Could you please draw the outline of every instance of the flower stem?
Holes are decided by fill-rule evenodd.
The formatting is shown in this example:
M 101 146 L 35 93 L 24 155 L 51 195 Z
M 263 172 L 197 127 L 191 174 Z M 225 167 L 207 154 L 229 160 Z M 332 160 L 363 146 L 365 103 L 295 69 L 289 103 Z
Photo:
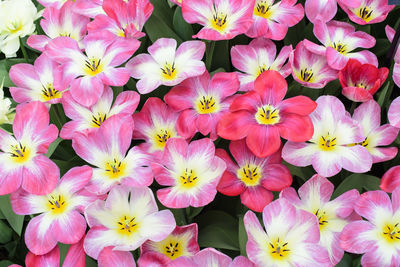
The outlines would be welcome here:
M 206 68 L 209 72 L 210 71 L 213 55 L 215 47 L 215 42 L 209 41 L 211 42 L 207 42 L 206 51 Z
M 21 49 L 25 60 L 27 62 L 29 62 L 29 60 L 27 52 L 25 47 L 21 38 L 19 38 L 20 44 Z

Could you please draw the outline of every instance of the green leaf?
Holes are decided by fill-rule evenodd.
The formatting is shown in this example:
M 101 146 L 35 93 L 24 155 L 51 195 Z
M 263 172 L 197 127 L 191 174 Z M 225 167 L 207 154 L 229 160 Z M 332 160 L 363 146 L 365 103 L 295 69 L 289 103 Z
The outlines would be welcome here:
M 337 267 L 351 267 L 352 265 L 352 260 L 353 260 L 351 256 L 349 254 L 345 253 L 342 259 L 336 266 Z
M 388 102 L 386 100 L 388 97 L 389 99 L 393 86 L 393 84 L 389 82 L 387 82 L 385 86 L 380 90 L 379 94 L 378 101 L 377 101 L 380 107 L 382 107 L 384 103 Z
M 68 244 L 58 243 L 58 245 L 60 249 L 60 266 L 62 266 L 62 262 L 63 263 L 65 259 L 69 249 L 71 245 Z
M 161 38 L 172 38 L 176 40 L 178 44 L 182 43 L 182 39 L 164 22 L 159 18 L 153 14 L 148 20 L 145 25 L 144 27 L 148 36 L 153 43 L 158 39 Z
M 246 251 L 246 245 L 248 238 L 247 234 L 245 230 L 243 216 L 240 216 L 239 219 L 238 239 L 239 239 L 240 254 L 244 256 L 247 256 Z
M 63 140 L 63 139 L 59 137 L 49 145 L 48 152 L 44 155 L 49 158 L 50 158 L 52 154 L 53 154 L 57 147 Z
M 358 174 L 353 174 L 345 178 L 341 184 L 337 187 L 332 196 L 332 198 L 335 198 L 348 191 L 352 189 L 357 189 L 361 194 L 363 190 L 378 190 L 379 188 L 380 183 L 380 179 L 377 177 L 369 175 L 356 173 Z
M 20 236 L 21 236 L 22 229 L 24 220 L 24 216 L 22 215 L 18 215 L 13 212 L 10 201 L 10 195 L 2 195 L 4 196 L 0 196 L 0 209 L 1 211 L 4 215 L 6 219 L 15 232 Z
M 5 60 L 1 60 L 0 63 L 0 81 L 3 81 L 4 79 L 4 85 L 5 87 L 9 87 L 14 86 L 14 85 L 10 79 L 9 76 L 8 71 L 6 67 L 6 62 Z
M 182 15 L 182 9 L 179 7 L 177 7 L 174 13 L 173 20 L 173 27 L 177 34 L 184 40 L 191 40 L 194 33 L 193 34 L 193 30 L 192 26 L 185 21 Z
M 9 226 L 1 220 L 0 221 L 0 243 L 4 244 L 7 243 L 11 240 L 12 236 L 12 232 L 13 232 L 11 228 L 9 228 Z
M 7 267 L 13 264 L 14 263 L 8 260 L 3 260 L 1 261 L 0 262 L 0 267 Z
M 200 247 L 211 247 L 239 251 L 240 249 L 238 245 L 239 242 L 238 237 L 238 221 L 230 215 L 226 213 L 221 211 L 212 210 L 205 213 L 198 217 L 199 229 L 199 237 L 198 242 Z

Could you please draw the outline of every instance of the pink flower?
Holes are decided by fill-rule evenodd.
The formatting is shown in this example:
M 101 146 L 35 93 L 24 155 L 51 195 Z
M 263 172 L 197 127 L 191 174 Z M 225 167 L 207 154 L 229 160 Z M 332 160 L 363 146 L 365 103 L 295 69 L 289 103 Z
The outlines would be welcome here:
M 180 113 L 177 123 L 177 128 L 179 135 L 187 139 L 193 137 L 196 132 L 200 132 L 203 136 L 209 134 L 212 141 L 218 138 L 216 131 L 217 125 L 221 117 L 228 112 L 229 107 L 233 100 L 232 95 L 238 91 L 239 87 L 239 81 L 236 73 L 227 73 L 223 72 L 217 73 L 210 79 L 210 74 L 206 71 L 200 76 L 190 78 L 184 81 L 170 90 L 164 97 L 166 103 L 174 110 Z
M 45 105 L 37 101 L 18 105 L 16 109 L 16 113 L 13 125 L 14 137 L 0 128 L 0 196 L 14 192 L 21 187 L 28 192 L 34 194 L 43 195 L 52 192 L 56 185 L 59 177 L 59 169 L 56 164 L 44 155 L 47 151 L 49 146 L 58 136 L 58 128 L 53 124 L 49 124 L 49 114 Z
M 191 257 L 196 254 L 200 249 L 197 240 L 198 233 L 198 229 L 197 224 L 193 223 L 182 227 L 177 226 L 174 230 L 168 237 L 163 240 L 158 242 L 150 241 L 146 241 L 141 247 L 141 255 L 138 261 L 138 266 L 146 266 L 161 267 L 173 262 L 174 260 L 184 256 Z
M 21 103 L 33 101 L 39 101 L 51 104 L 60 103 L 62 96 L 62 92 L 69 86 L 62 81 L 62 72 L 57 63 L 53 61 L 47 56 L 45 54 L 41 54 L 35 61 L 34 65 L 23 63 L 17 64 L 12 66 L 9 73 L 10 78 L 17 87 L 11 87 L 10 92 L 13 98 L 17 103 Z
M 85 133 L 97 130 L 101 125 L 105 121 L 112 116 L 117 114 L 132 115 L 139 103 L 139 94 L 133 91 L 126 91 L 119 93 L 113 104 L 113 92 L 110 87 L 106 86 L 100 99 L 92 106 L 88 108 L 80 104 L 73 99 L 70 92 L 65 92 L 63 98 L 62 102 L 65 114 L 72 120 L 64 124 L 60 132 L 60 137 L 64 139 L 71 139 L 76 132 Z
M 307 97 L 303 96 L 299 96 L 283 100 L 287 90 L 287 81 L 276 71 L 270 70 L 263 73 L 256 79 L 254 90 L 250 91 L 243 95 L 236 97 L 230 107 L 230 112 L 221 117 L 217 129 L 218 135 L 225 139 L 234 140 L 238 140 L 246 138 L 246 143 L 251 152 L 258 157 L 266 157 L 276 152 L 281 146 L 281 142 L 280 137 L 297 142 L 306 141 L 312 137 L 313 131 L 312 123 L 308 115 L 316 108 L 316 103 Z
M 363 131 L 365 137 L 365 141 L 358 143 L 367 148 L 370 153 L 372 157 L 373 163 L 381 162 L 391 160 L 396 156 L 398 151 L 397 147 L 379 147 L 377 146 L 389 145 L 395 140 L 399 133 L 399 129 L 387 124 L 380 126 L 381 109 L 378 103 L 373 100 L 371 100 L 362 104 L 354 110 L 353 117 L 354 120 L 358 121 Z
M 131 72 L 132 77 L 139 80 L 136 85 L 138 91 L 142 94 L 146 94 L 151 92 L 161 85 L 173 86 L 178 84 L 187 78 L 201 75 L 205 70 L 205 65 L 201 60 L 205 51 L 205 44 L 200 41 L 187 41 L 181 44 L 177 50 L 177 40 L 165 38 L 161 38 L 148 47 L 148 52 L 151 54 L 140 54 L 131 59 L 126 66 Z
M 395 166 L 386 171 L 381 180 L 380 187 L 383 191 L 390 193 L 392 193 L 395 189 L 400 187 L 400 166 Z
M 318 220 L 315 215 L 300 209 L 296 209 L 290 202 L 285 199 L 281 198 L 272 202 L 264 208 L 262 213 L 265 231 L 262 228 L 257 217 L 252 211 L 248 211 L 244 217 L 244 225 L 248 236 L 248 240 L 246 246 L 246 251 L 249 258 L 256 266 L 280 266 L 284 265 L 289 266 L 329 266 L 330 261 L 326 249 L 319 245 L 320 237 L 320 233 L 318 225 Z
M 396 5 L 388 5 L 388 0 L 363 0 L 356 6 L 353 4 L 349 5 L 343 1 L 338 2 L 341 8 L 346 12 L 350 19 L 352 21 L 358 24 L 363 25 L 377 23 L 381 22 L 385 20 L 388 14 Z
M 369 64 L 362 64 L 358 61 L 354 59 L 350 59 L 342 70 L 339 71 L 339 80 L 343 88 L 342 93 L 345 96 L 349 99 L 356 102 L 364 102 L 374 98 L 373 96 L 386 80 L 389 70 L 384 67 L 379 69 L 373 65 Z
M 362 31 L 355 31 L 355 27 L 350 24 L 343 22 L 331 20 L 333 21 L 325 23 L 318 21 L 314 23 L 314 34 L 323 45 L 317 45 L 305 39 L 305 44 L 306 48 L 315 53 L 322 55 L 326 55 L 327 61 L 329 66 L 337 70 L 343 69 L 350 57 L 363 63 L 371 64 L 377 67 L 378 65 L 378 61 L 376 55 L 366 49 L 358 52 L 350 52 L 358 48 L 370 48 L 374 46 L 376 42 L 374 37 Z
M 164 149 L 165 145 L 169 138 L 180 137 L 177 133 L 176 126 L 179 114 L 175 112 L 160 99 L 153 97 L 149 97 L 145 103 L 140 112 L 133 114 L 133 119 L 135 123 L 135 127 L 133 133 L 133 139 L 143 139 L 147 142 L 139 145 L 145 152 L 152 154 L 157 158 L 160 158 Z
M 80 241 L 86 232 L 86 219 L 80 214 L 89 204 L 97 199 L 97 197 L 88 193 L 84 188 L 88 183 L 92 176 L 92 169 L 88 166 L 81 167 L 76 167 L 68 171 L 61 179 L 54 190 L 49 194 L 42 196 L 31 194 L 21 189 L 16 192 L 11 194 L 11 204 L 15 213 L 23 215 L 40 214 L 29 221 L 25 234 L 25 242 L 29 250 L 37 255 L 42 255 L 49 252 L 60 242 L 66 244 L 74 244 Z
M 62 36 L 70 37 L 78 42 L 79 47 L 83 48 L 83 39 L 86 33 L 86 27 L 90 20 L 84 16 L 74 13 L 76 5 L 71 1 L 65 2 L 65 4 L 61 5 L 62 1 L 56 2 L 53 0 L 54 4 L 44 9 L 43 18 L 40 23 L 41 26 L 46 35 L 31 35 L 27 40 L 27 44 L 31 47 L 42 52 L 44 51 L 46 46 L 50 40 Z
M 105 121 L 98 130 L 87 134 L 77 133 L 73 136 L 72 145 L 77 155 L 92 165 L 98 167 L 93 169 L 93 177 L 87 187 L 88 190 L 97 194 L 104 194 L 117 184 L 122 184 L 125 186 L 143 187 L 148 186 L 152 183 L 153 177 L 150 166 L 150 156 L 144 153 L 137 147 L 129 148 L 131 143 L 133 127 L 133 121 L 130 116 L 118 115 L 114 115 Z
M 50 7 L 55 7 L 53 8 L 59 9 L 67 2 L 71 2 L 71 0 L 38 0 L 39 3 L 45 7 L 46 7 L 46 9 Z
M 364 141 L 365 137 L 361 128 L 357 121 L 354 121 L 347 112 L 344 106 L 340 100 L 333 96 L 320 96 L 316 101 L 318 105 L 314 112 L 310 115 L 314 128 L 314 133 L 312 138 L 307 142 L 294 142 L 288 141 L 285 145 L 282 151 L 282 156 L 284 160 L 296 166 L 305 166 L 312 165 L 316 172 L 325 177 L 330 177 L 336 175 L 343 168 L 351 172 L 360 173 L 366 172 L 370 170 L 372 163 L 372 157 L 366 148 L 358 144 Z
M 104 253 L 115 257 L 115 261 L 122 260 L 132 262 L 133 258 L 129 251 L 137 249 L 147 240 L 158 242 L 166 238 L 174 229 L 176 225 L 174 217 L 170 210 L 165 210 L 159 211 L 152 192 L 149 188 L 144 187 L 140 188 L 119 185 L 112 188 L 105 202 L 98 200 L 87 207 L 85 211 L 85 215 L 89 225 L 91 227 L 85 238 L 84 247 L 86 254 L 95 259 L 100 259 Z M 126 259 L 127 256 L 132 260 Z
M 89 34 L 95 34 L 102 35 L 112 40 L 119 39 L 125 40 L 129 43 L 132 38 L 139 38 L 145 36 L 141 31 L 145 23 L 152 13 L 153 9 L 153 5 L 147 0 L 130 0 L 129 2 L 124 0 L 104 0 L 102 6 L 103 9 L 106 15 L 102 14 L 97 15 L 94 20 L 87 25 Z
M 299 197 L 297 194 L 295 189 L 291 187 L 283 190 L 280 194 L 280 198 L 285 198 L 297 208 L 307 211 L 315 215 L 318 219 L 320 235 L 320 245 L 327 249 L 332 266 L 334 266 L 339 263 L 342 258 L 344 253 L 343 249 L 338 246 L 339 238 L 341 231 L 348 222 L 355 220 L 353 213 L 353 208 L 354 202 L 359 198 L 359 192 L 355 189 L 348 191 L 330 202 L 331 196 L 334 190 L 334 185 L 325 178 L 319 175 L 315 175 L 298 189 Z
M 388 118 L 390 125 L 391 125 L 397 128 L 400 128 L 400 97 L 396 97 L 392 102 L 389 107 L 388 114 Z
M 358 254 L 364 254 L 361 259 L 361 265 L 367 267 L 380 266 L 385 267 L 400 266 L 400 189 L 395 189 L 392 194 L 392 202 L 387 194 L 382 191 L 371 191 L 363 193 L 355 204 L 354 210 L 358 214 L 366 219 L 352 222 L 345 226 L 340 236 L 340 244 L 341 248 L 348 252 Z
M 217 149 L 216 154 L 226 162 L 227 168 L 222 177 L 216 189 L 224 195 L 233 196 L 240 195 L 242 204 L 254 211 L 261 212 L 265 206 L 271 202 L 274 197 L 271 191 L 280 191 L 292 184 L 292 177 L 287 167 L 283 165 L 280 150 L 265 158 L 258 158 L 247 148 L 244 140 L 232 141 L 229 146 L 230 151 L 235 161 L 233 162 L 227 152 L 222 149 Z
M 136 51 L 140 44 L 138 41 L 135 45 L 129 45 L 118 40 L 112 43 L 108 41 L 95 37 L 86 37 L 84 41 L 86 55 L 83 54 L 76 41 L 71 38 L 65 37 L 58 37 L 49 42 L 45 51 L 49 57 L 60 63 L 67 83 L 70 84 L 70 91 L 73 98 L 79 103 L 87 107 L 91 106 L 97 102 L 103 93 L 104 85 L 119 86 L 126 84 L 129 79 L 129 70 L 123 67 L 116 68 L 123 63 Z
M 192 141 L 189 145 L 183 138 L 172 138 L 167 141 L 161 160 L 152 164 L 152 167 L 156 181 L 161 185 L 169 187 L 161 189 L 157 191 L 157 196 L 160 202 L 165 206 L 170 208 L 199 207 L 209 204 L 214 198 L 217 192 L 216 187 L 226 167 L 225 162 L 215 155 L 215 148 L 213 142 L 208 138 Z
M 394 83 L 399 87 L 400 87 L 400 49 L 397 49 L 394 56 L 394 60 L 393 77 L 392 75 Z M 395 30 L 388 25 L 385 27 L 385 31 L 388 38 L 390 42 L 392 42 L 395 34 Z
M 325 23 L 333 19 L 336 14 L 337 10 L 337 2 L 341 2 L 348 7 L 355 8 L 361 4 L 362 0 L 329 0 L 325 1 L 317 0 L 306 0 L 305 5 L 305 13 L 308 19 L 313 23 L 318 22 L 316 21 L 320 20 Z
M 205 26 L 192 38 L 197 38 L 209 40 L 226 40 L 231 39 L 238 35 L 245 33 L 249 28 L 253 21 L 252 17 L 255 0 L 200 0 L 196 1 L 188 0 L 182 0 L 182 13 L 184 18 L 188 23 L 192 24 L 196 23 Z
M 233 66 L 244 73 L 238 72 L 240 83 L 240 91 L 248 91 L 253 89 L 255 79 L 263 72 L 267 70 L 277 70 L 285 79 L 291 72 L 290 64 L 285 64 L 292 50 L 292 46 L 284 46 L 276 58 L 276 46 L 270 39 L 260 38 L 251 41 L 249 45 L 236 45 L 231 48 L 231 58 Z
M 55 246 L 51 251 L 46 254 L 42 255 L 36 255 L 29 251 L 26 256 L 25 263 L 26 267 L 34 267 L 49 266 L 53 267 L 60 266 L 60 251 L 59 246 Z M 69 248 L 62 265 L 62 267 L 85 267 L 86 255 L 83 249 L 83 237 L 78 243 L 72 244 Z
M 314 53 L 308 50 L 305 45 L 306 40 L 305 40 L 298 43 L 294 51 L 290 55 L 289 59 L 292 70 L 292 75 L 294 79 L 302 85 L 309 88 L 323 88 L 329 82 L 338 78 L 337 71 L 328 66 L 327 61 L 325 56 Z
M 98 15 L 102 14 L 104 15 L 105 13 L 102 7 L 103 1 L 104 0 L 75 0 L 76 4 L 75 5 L 74 12 L 90 18 L 94 18 Z
M 274 4 L 275 0 L 256 0 L 253 13 L 254 22 L 245 34 L 252 38 L 263 37 L 275 40 L 281 40 L 285 37 L 289 27 L 296 25 L 304 16 L 304 9 L 300 3 L 296 4 L 297 0 L 283 0 Z

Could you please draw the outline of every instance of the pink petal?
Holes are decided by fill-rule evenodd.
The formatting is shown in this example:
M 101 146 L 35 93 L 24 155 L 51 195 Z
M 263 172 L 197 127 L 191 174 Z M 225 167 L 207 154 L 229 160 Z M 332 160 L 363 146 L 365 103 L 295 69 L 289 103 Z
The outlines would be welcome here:
M 285 165 L 281 164 L 271 164 L 264 166 L 263 173 L 263 179 L 261 180 L 261 184 L 267 189 L 273 191 L 280 191 L 285 188 L 290 186 L 292 183 L 292 177 L 289 170 Z
M 93 172 L 91 167 L 87 166 L 82 166 L 80 167 L 75 167 L 69 170 L 62 178 L 59 184 L 59 187 L 71 193 L 74 193 L 84 188 L 90 180 L 92 178 L 92 174 Z
M 261 126 L 256 126 L 250 127 L 248 135 L 246 139 L 246 143 L 249 149 L 258 157 L 265 157 L 270 155 L 276 152 L 281 146 L 281 141 L 280 137 L 279 128 L 274 126 L 263 126 L 259 125 Z
M 123 251 L 113 250 L 113 246 L 108 246 L 110 247 L 105 247 L 100 253 L 98 259 L 98 266 L 101 267 L 107 267 L 111 266 L 120 267 L 136 267 L 136 263 L 135 262 L 132 254 L 128 251 Z
M 197 253 L 193 256 L 193 260 L 199 265 L 197 266 L 210 266 L 214 265 L 219 266 L 228 266 L 231 262 L 232 261 L 230 257 L 220 252 L 213 248 L 206 248 Z
M 279 105 L 279 108 L 280 112 L 285 113 L 293 113 L 304 116 L 308 115 L 313 112 L 316 108 L 317 107 L 317 103 L 305 96 L 297 96 L 283 100 Z
M 104 89 L 104 85 L 103 84 L 98 77 L 85 76 L 80 78 L 75 79 L 71 84 L 70 92 L 74 100 L 83 105 L 89 107 L 95 104 L 99 99 L 103 93 Z
M 274 106 L 278 104 L 283 99 L 286 94 L 287 90 L 287 82 L 279 72 L 271 70 L 262 73 L 255 81 L 254 86 L 254 90 L 260 94 L 262 100 L 266 104 L 270 104 Z
M 309 140 L 313 137 L 314 129 L 313 124 L 311 120 L 308 116 L 302 116 L 295 114 L 282 114 L 281 121 L 276 125 L 279 130 L 279 133 L 281 137 L 290 141 L 297 142 L 304 142 Z
M 312 159 L 317 149 L 315 145 L 307 143 L 301 142 L 291 142 L 289 141 L 285 143 L 285 144 L 282 151 L 282 156 L 284 160 L 296 166 L 300 166 L 302 167 L 307 166 L 312 164 Z
M 212 91 L 216 92 L 221 96 L 221 100 L 225 99 L 225 98 L 234 94 L 239 90 L 240 85 L 238 77 L 239 76 L 235 73 L 230 73 L 221 72 L 217 73 L 211 78 L 209 86 L 209 90 Z
M 27 44 L 31 47 L 42 52 L 45 50 L 45 47 L 51 39 L 45 35 L 30 35 L 27 40 Z
M 36 255 L 33 253 L 29 251 L 28 252 L 25 259 L 25 263 L 26 267 L 50 267 L 59 266 L 60 258 L 60 250 L 58 246 L 57 246 L 48 253 L 43 255 Z M 68 267 L 70 266 L 66 266 L 64 267 Z
M 274 197 L 271 191 L 268 190 L 261 186 L 257 186 L 253 187 L 249 187 L 240 194 L 241 203 L 250 209 L 256 212 L 262 212 L 265 206 L 269 204 L 273 199 Z
M 377 222 L 381 220 L 382 214 L 392 214 L 392 205 L 389 197 L 386 192 L 380 191 L 369 191 L 362 194 L 356 203 L 354 208 L 357 213 L 368 220 L 372 223 Z
M 322 176 L 318 175 L 314 175 L 314 176 L 301 186 L 298 191 L 301 199 L 307 199 L 309 198 L 311 194 L 316 194 L 320 199 L 322 203 L 330 202 L 329 201 L 334 190 L 334 186 L 329 180 Z
M 150 240 L 157 242 L 161 241 L 167 237 L 176 227 L 176 223 L 173 215 L 170 210 L 161 210 L 161 211 L 150 214 L 145 217 L 142 222 L 142 226 L 140 230 L 142 235 L 147 237 Z
M 47 253 L 51 251 L 57 244 L 57 240 L 53 233 L 54 233 L 52 223 L 53 222 L 51 218 L 45 214 L 43 214 L 33 218 L 30 220 L 25 233 L 25 242 L 28 249 L 37 255 L 42 255 Z
M 391 167 L 388 171 L 386 171 L 381 180 L 380 187 L 380 188 L 386 192 L 390 193 L 394 191 L 397 187 L 400 187 L 400 166 L 393 166 L 395 167 Z
M 83 247 L 84 238 L 82 238 L 78 243 L 74 244 L 72 244 L 68 250 L 67 254 L 63 263 L 62 267 L 85 267 L 86 257 Z
M 326 2 L 322 2 L 318 0 L 306 0 L 305 7 L 305 13 L 307 17 L 313 23 L 320 19 L 323 22 L 327 22 L 331 20 L 335 15 L 337 11 L 337 2 L 334 0 L 329 0 Z
M 388 119 L 391 125 L 395 127 L 400 128 L 400 97 L 396 97 L 391 104 L 388 111 Z
M 12 193 L 16 191 L 21 186 L 23 174 L 23 168 L 18 168 L 10 170 L 4 166 L 2 165 L 5 164 L 0 162 L 0 195 L 4 195 Z
M 108 68 L 98 75 L 98 76 L 104 84 L 112 86 L 121 86 L 125 85 L 128 81 L 130 77 L 130 72 L 128 69 L 124 68 Z
M 341 233 L 340 238 L 340 247 L 346 251 L 351 253 L 362 254 L 366 252 L 372 248 L 375 245 L 374 234 L 371 232 L 375 230 L 375 228 L 370 222 L 364 221 L 357 221 L 349 223 L 345 226 Z
M 100 253 L 105 247 L 114 245 L 115 241 L 115 236 L 111 231 L 113 230 L 110 230 L 102 226 L 93 226 L 88 232 L 84 240 L 84 249 L 86 254 L 91 257 L 95 259 L 97 259 L 98 258 Z
M 247 111 L 236 111 L 238 112 L 228 113 L 222 116 L 217 126 L 217 134 L 221 137 L 230 140 L 239 140 L 245 138 L 249 133 L 249 126 L 256 123 L 254 116 Z
M 55 238 L 62 243 L 68 244 L 72 244 L 76 243 L 84 236 L 86 229 L 86 221 L 84 217 L 79 213 L 74 210 L 63 216 L 58 217 L 54 222 L 53 229 Z
M 191 109 L 187 109 L 180 113 L 176 126 L 179 135 L 186 139 L 192 138 L 197 131 L 197 128 L 195 122 L 196 122 L 195 117 L 196 119 L 197 115 L 195 111 Z
M 21 215 L 25 215 L 41 213 L 45 212 L 48 210 L 42 205 L 43 198 L 40 196 L 38 196 L 30 194 L 22 189 L 20 189 L 10 195 L 11 203 L 12 208 L 15 213 Z

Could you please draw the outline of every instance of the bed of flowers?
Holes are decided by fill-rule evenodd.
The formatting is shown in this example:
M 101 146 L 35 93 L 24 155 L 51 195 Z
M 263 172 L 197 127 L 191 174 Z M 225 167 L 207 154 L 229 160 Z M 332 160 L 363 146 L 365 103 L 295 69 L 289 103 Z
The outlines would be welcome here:
M 0 0 L 0 266 L 55 267 L 109 266 L 114 267 L 159 267 L 343 266 L 400 267 L 400 157 L 398 153 L 400 120 L 400 53 L 397 49 L 400 35 L 400 5 L 386 0 L 41 0 Z

